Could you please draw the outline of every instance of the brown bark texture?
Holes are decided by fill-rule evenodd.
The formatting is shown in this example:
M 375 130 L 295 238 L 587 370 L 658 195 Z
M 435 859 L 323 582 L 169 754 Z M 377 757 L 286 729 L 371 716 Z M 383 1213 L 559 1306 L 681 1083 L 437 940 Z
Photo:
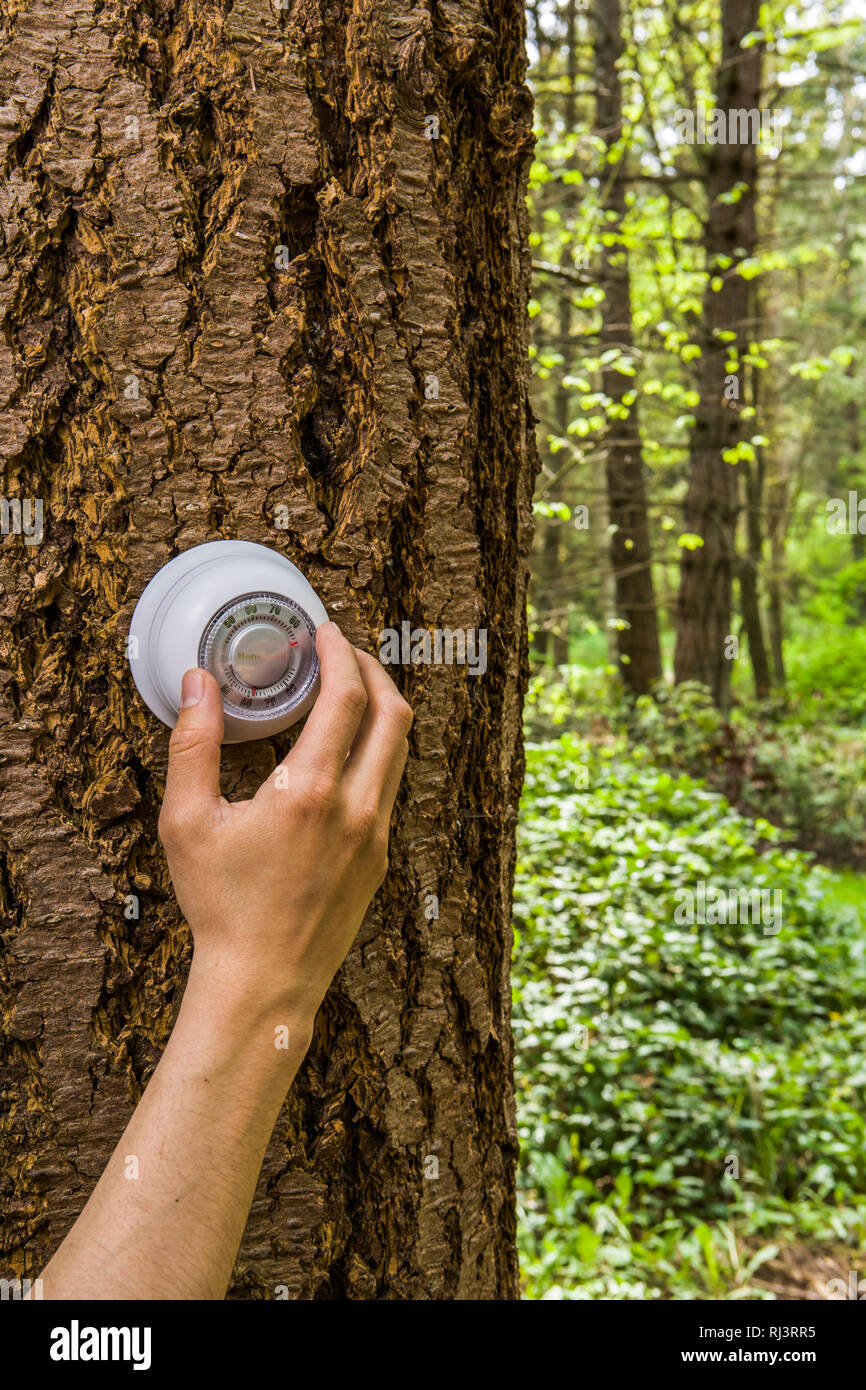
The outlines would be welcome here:
M 738 565 L 735 550 L 739 473 L 722 455 L 742 438 L 740 408 L 745 388 L 745 366 L 739 366 L 740 404 L 725 400 L 725 362 L 731 347 L 742 356 L 754 334 L 749 318 L 751 299 L 749 282 L 735 273 L 736 262 L 754 252 L 756 241 L 755 215 L 757 144 L 730 140 L 694 149 L 702 157 L 709 206 L 705 230 L 706 264 L 710 277 L 703 297 L 699 359 L 696 383 L 700 398 L 690 439 L 690 476 L 684 512 L 684 529 L 703 538 L 703 546 L 683 551 L 674 664 L 676 682 L 698 681 L 710 687 L 717 705 L 725 708 L 729 698 L 731 665 L 724 648 L 731 631 L 733 578 Z M 714 106 L 722 111 L 758 109 L 761 98 L 761 46 L 741 48 L 742 38 L 758 28 L 758 0 L 721 0 L 722 49 Z M 717 329 L 737 334 L 735 344 L 718 339 Z M 721 201 L 740 185 L 741 195 L 736 201 Z M 723 280 L 720 291 L 711 286 L 715 275 Z M 728 258 L 732 264 L 719 265 L 718 257 Z
M 629 407 L 627 419 L 613 421 L 605 447 L 611 565 L 615 584 L 617 616 L 624 625 L 617 627 L 617 645 L 621 674 L 626 687 L 636 694 L 646 693 L 663 677 L 653 577 L 646 486 L 637 401 Z M 624 53 L 619 0 L 607 0 L 597 14 L 594 35 L 597 90 L 596 123 L 611 160 L 603 171 L 606 230 L 619 233 L 625 219 L 627 182 L 623 152 L 610 155 L 623 136 L 622 97 L 618 66 Z M 623 244 L 602 247 L 602 281 L 605 288 L 600 339 L 602 350 L 616 349 L 626 358 L 633 348 L 630 277 L 627 250 Z M 634 379 L 606 366 L 601 372 L 603 393 L 618 405 L 634 386 Z
M 764 506 L 764 487 L 765 467 L 763 449 L 758 448 L 754 465 L 745 459 L 740 461 L 746 511 L 746 553 L 740 557 L 738 570 L 743 627 L 747 637 L 755 691 L 757 698 L 765 698 L 771 690 L 770 668 L 760 601 L 760 581 L 763 544 L 762 514 Z M 755 379 L 751 400 L 758 401 L 759 384 Z
M 396 0 L 152 0 L 144 2 L 5 0 L 0 11 L 0 140 L 2 144 L 0 431 L 5 496 L 44 500 L 42 543 L 12 532 L 0 543 L 0 791 L 3 1044 L 0 1127 L 3 1274 L 35 1275 L 80 1211 L 160 1056 L 178 1006 L 190 949 L 156 836 L 168 735 L 135 696 L 124 651 L 130 616 L 145 583 L 174 553 L 210 540 L 234 536 L 275 546 L 303 568 L 349 639 L 373 651 L 385 627 L 488 628 L 488 669 L 481 677 L 458 665 L 403 668 L 396 678 L 415 709 L 412 749 L 392 828 L 390 872 L 319 1015 L 312 1049 L 279 1119 L 260 1180 L 229 1297 L 325 1299 L 483 1299 L 516 1297 L 512 1051 L 509 1021 L 510 904 L 516 811 L 522 775 L 520 708 L 527 668 L 526 573 L 536 461 L 527 395 L 525 178 L 532 144 L 520 0 L 477 0 L 407 8 Z M 224 792 L 249 796 L 290 745 L 290 735 L 223 750 Z

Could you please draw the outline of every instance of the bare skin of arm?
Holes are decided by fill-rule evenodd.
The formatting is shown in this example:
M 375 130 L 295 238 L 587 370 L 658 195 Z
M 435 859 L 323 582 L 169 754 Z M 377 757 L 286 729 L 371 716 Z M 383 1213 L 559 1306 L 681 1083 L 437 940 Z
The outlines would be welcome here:
M 229 803 L 220 794 L 219 771 L 223 716 L 218 686 L 206 672 L 192 671 L 184 677 L 182 709 L 171 738 L 168 775 L 159 828 L 179 904 L 194 937 L 193 961 L 178 1018 L 162 1058 L 98 1184 L 72 1229 L 41 1274 L 46 1299 L 222 1299 L 226 1292 L 270 1135 L 292 1080 L 309 1045 L 315 1015 L 331 980 L 351 947 L 366 910 L 387 869 L 388 826 L 408 750 L 412 712 L 376 659 L 352 647 L 331 622 L 316 634 L 322 681 L 320 696 L 292 750 L 250 801 Z

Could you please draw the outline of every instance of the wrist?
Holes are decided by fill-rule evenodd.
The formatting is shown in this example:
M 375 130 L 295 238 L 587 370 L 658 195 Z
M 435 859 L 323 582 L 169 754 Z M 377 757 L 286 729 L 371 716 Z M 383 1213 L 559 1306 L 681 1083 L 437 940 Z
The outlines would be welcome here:
M 255 1050 L 279 1068 L 292 1061 L 296 1069 L 310 1045 L 317 1010 L 299 992 L 289 988 L 275 989 L 272 982 L 260 979 L 230 963 L 213 958 L 205 952 L 195 949 L 190 969 L 182 1007 L 206 1027 L 217 1027 L 230 1046 L 237 1047 L 249 1040 L 258 1044 Z

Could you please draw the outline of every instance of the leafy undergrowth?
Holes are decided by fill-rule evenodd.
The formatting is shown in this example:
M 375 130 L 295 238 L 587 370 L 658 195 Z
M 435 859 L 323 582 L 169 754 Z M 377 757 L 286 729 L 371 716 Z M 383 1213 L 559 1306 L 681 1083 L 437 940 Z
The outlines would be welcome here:
M 623 740 L 642 748 L 656 766 L 704 779 L 747 816 L 766 819 L 783 829 L 790 844 L 815 852 L 822 861 L 866 870 L 866 755 L 861 728 L 841 726 L 814 716 L 806 721 L 803 703 L 737 701 L 727 719 L 714 707 L 708 690 L 691 682 L 672 688 L 662 681 L 653 694 L 630 701 L 614 673 L 571 666 L 540 673 L 533 678 L 527 710 L 527 736 L 543 739 L 568 730 L 598 742 Z
M 832 897 L 833 876 L 782 844 L 782 833 L 766 821 L 745 819 L 720 795 L 686 775 L 672 776 L 616 740 L 600 745 L 569 735 L 528 747 L 516 893 L 515 1024 L 521 1140 L 521 1255 L 526 1297 L 537 1299 L 767 1298 L 778 1295 L 771 1279 L 761 1279 L 795 1244 L 853 1252 L 866 1246 L 866 1134 L 862 1098 L 866 1080 L 866 955 L 856 908 Z M 737 916 L 759 920 L 689 922 L 683 905 L 700 882 L 718 889 L 765 890 L 764 916 L 738 899 Z

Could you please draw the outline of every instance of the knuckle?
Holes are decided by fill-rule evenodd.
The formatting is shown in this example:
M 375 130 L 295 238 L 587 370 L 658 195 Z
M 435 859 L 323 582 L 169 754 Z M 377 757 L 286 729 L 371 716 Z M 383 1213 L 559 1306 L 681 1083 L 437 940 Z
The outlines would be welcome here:
M 335 781 L 324 775 L 319 775 L 306 786 L 305 801 L 309 810 L 318 815 L 325 816 L 331 814 L 336 808 L 338 800 L 338 788 Z
M 355 813 L 352 824 L 354 835 L 357 841 L 365 844 L 371 842 L 376 834 L 378 822 L 378 807 L 374 805 L 366 805 L 358 808 Z
M 361 718 L 369 700 L 362 680 L 345 682 L 336 693 L 336 701 L 339 712 L 349 717 Z
M 176 846 L 181 840 L 184 830 L 183 822 L 174 809 L 164 804 L 159 815 L 157 827 L 159 839 L 164 846 Z
M 390 701 L 386 707 L 387 715 L 397 728 L 407 735 L 411 729 L 414 719 L 414 713 L 411 706 L 400 696 Z
M 171 758 L 181 758 L 208 745 L 210 741 L 210 737 L 207 732 L 194 726 L 176 724 L 172 731 L 169 742 L 169 753 Z
M 383 831 L 379 831 L 375 838 L 374 845 L 373 862 L 377 885 L 379 887 L 388 874 L 390 862 L 389 857 L 389 840 L 387 828 Z
M 370 869 L 377 887 L 381 885 L 387 875 L 389 867 L 389 828 L 378 820 L 375 826 L 371 832 L 368 839 Z

